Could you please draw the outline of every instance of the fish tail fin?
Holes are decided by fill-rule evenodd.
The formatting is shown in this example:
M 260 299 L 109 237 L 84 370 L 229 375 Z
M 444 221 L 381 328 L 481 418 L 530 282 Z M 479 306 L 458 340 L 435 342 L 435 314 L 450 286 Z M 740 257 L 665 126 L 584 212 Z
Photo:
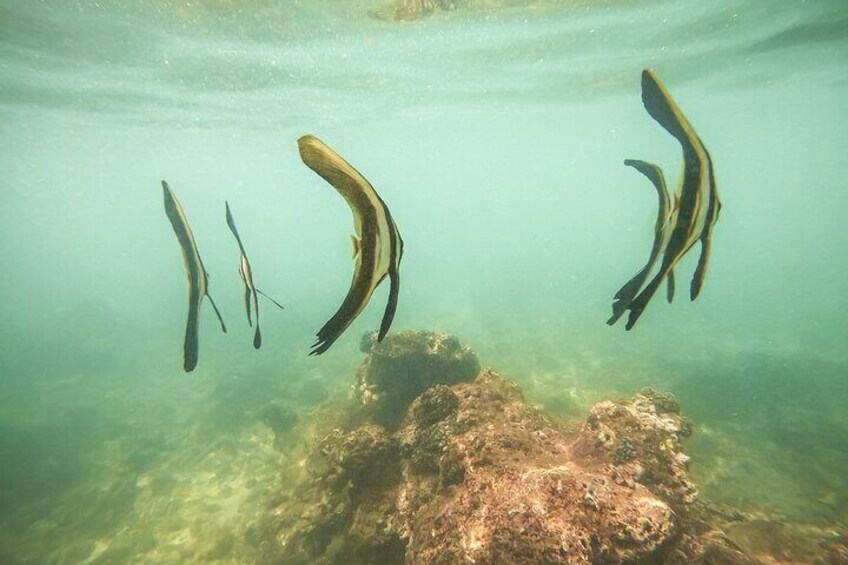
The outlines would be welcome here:
M 257 293 L 261 294 L 261 295 L 269 300 L 281 309 L 284 309 L 284 306 L 283 306 L 278 302 L 274 299 L 269 296 L 262 291 L 257 288 L 256 289 Z
M 260 349 L 262 341 L 261 336 L 261 334 L 258 322 L 257 323 L 253 341 L 253 345 L 256 350 Z
M 218 308 L 215 303 L 210 294 L 207 293 L 206 296 L 208 297 L 211 304 L 219 320 L 223 333 L 227 333 L 226 327 L 223 319 Z

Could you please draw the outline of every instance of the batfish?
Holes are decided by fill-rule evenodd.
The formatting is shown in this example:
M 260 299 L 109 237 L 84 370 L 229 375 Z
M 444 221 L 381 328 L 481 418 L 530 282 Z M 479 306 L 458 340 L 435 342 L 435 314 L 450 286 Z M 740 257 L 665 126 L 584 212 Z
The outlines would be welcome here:
M 670 199 L 665 180 L 662 170 L 654 164 L 639 160 L 628 160 L 623 161 L 625 165 L 632 167 L 641 173 L 651 181 L 657 191 L 658 199 L 658 209 L 654 232 L 654 241 L 647 262 L 644 267 L 621 288 L 614 297 L 612 317 L 606 322 L 612 326 L 626 310 L 629 305 L 641 288 L 668 242 L 676 211 L 676 203 Z M 669 271 L 667 279 L 667 298 L 670 303 L 673 299 L 674 293 L 674 278 L 673 271 Z
M 626 306 L 630 312 L 626 326 L 628 330 L 633 327 L 662 282 L 670 274 L 677 263 L 697 242 L 701 241 L 701 253 L 690 287 L 690 299 L 695 300 L 701 290 L 706 272 L 710 249 L 710 239 L 721 208 L 716 185 L 713 164 L 709 153 L 690 123 L 652 71 L 645 69 L 642 74 L 642 99 L 647 112 L 680 143 L 683 155 L 683 170 L 677 192 L 677 206 L 659 270 L 643 290 Z
M 244 299 L 247 317 L 249 325 L 252 326 L 251 313 L 251 300 L 252 298 L 256 322 L 253 344 L 256 349 L 261 348 L 261 334 L 259 324 L 258 293 L 267 298 L 282 310 L 283 306 L 260 290 L 255 287 L 253 279 L 252 269 L 236 227 L 228 202 L 225 202 L 226 212 L 226 221 L 238 244 L 240 251 L 240 257 L 239 274 L 244 284 Z
M 306 135 L 298 140 L 300 155 L 305 164 L 323 178 L 339 192 L 351 208 L 357 237 L 352 237 L 355 266 L 350 289 L 338 310 L 316 334 L 317 338 L 310 355 L 319 355 L 326 351 L 364 309 L 377 286 L 388 276 L 390 281 L 389 297 L 377 338 L 380 342 L 389 330 L 396 311 L 399 293 L 399 268 L 403 253 L 403 241 L 388 208 L 369 182 L 355 169 L 328 146 L 314 136 Z
M 186 372 L 191 372 L 196 366 L 198 359 L 198 319 L 200 306 L 204 297 L 208 297 L 220 322 L 222 330 L 226 334 L 226 327 L 219 311 L 208 291 L 208 281 L 209 275 L 205 269 L 192 232 L 182 208 L 167 183 L 163 179 L 164 205 L 166 214 L 171 223 L 181 248 L 186 270 L 189 295 L 189 307 L 184 342 L 184 358 L 183 367 Z

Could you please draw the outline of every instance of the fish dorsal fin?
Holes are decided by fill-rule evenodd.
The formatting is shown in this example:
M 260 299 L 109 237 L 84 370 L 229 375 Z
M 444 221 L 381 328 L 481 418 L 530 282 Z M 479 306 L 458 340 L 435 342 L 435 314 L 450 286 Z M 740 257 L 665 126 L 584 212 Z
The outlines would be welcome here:
M 353 249 L 352 250 L 352 258 L 356 258 L 359 254 L 361 250 L 361 239 L 353 235 L 350 235 Z

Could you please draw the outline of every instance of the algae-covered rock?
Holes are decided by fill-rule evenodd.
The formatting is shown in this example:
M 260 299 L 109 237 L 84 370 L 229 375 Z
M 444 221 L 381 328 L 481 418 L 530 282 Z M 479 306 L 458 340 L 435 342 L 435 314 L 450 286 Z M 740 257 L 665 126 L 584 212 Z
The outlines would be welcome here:
M 459 402 L 456 412 L 448 421 L 440 462 L 440 476 L 449 468 L 448 480 L 441 476 L 437 489 L 413 473 L 405 475 L 409 480 L 401 484 L 400 498 L 411 502 L 400 508 L 408 528 L 402 536 L 408 540 L 406 563 L 614 563 L 637 562 L 658 558 L 678 533 L 677 519 L 672 508 L 641 485 L 625 486 L 616 484 L 610 478 L 583 467 L 570 455 L 570 440 L 550 424 L 545 417 L 525 403 L 518 387 L 491 371 L 483 371 L 475 382 L 452 387 Z M 434 426 L 420 427 L 415 417 L 407 419 L 398 434 L 418 435 Z M 430 496 L 410 496 L 430 486 Z
M 692 503 L 697 498 L 697 489 L 688 476 L 689 457 L 683 452 L 681 440 L 692 433 L 691 423 L 680 415 L 678 405 L 673 395 L 658 393 L 651 389 L 643 389 L 630 400 L 617 402 L 607 401 L 596 404 L 591 410 L 586 422 L 580 429 L 580 434 L 574 446 L 576 453 L 587 460 L 616 467 L 608 472 L 617 481 L 624 484 L 641 483 L 672 504 Z
M 479 364 L 476 356 L 469 347 L 461 344 L 457 338 L 444 333 L 406 331 L 389 335 L 381 342 L 376 342 L 370 333 L 363 338 L 362 348 L 369 353 L 357 374 L 354 393 L 361 403 L 369 407 L 374 422 L 392 429 L 400 422 L 410 402 L 426 389 L 439 384 L 448 385 L 472 381 L 479 371 Z
M 598 403 L 582 426 L 568 433 L 525 401 L 519 386 L 490 370 L 478 371 L 475 354 L 445 334 L 408 332 L 387 338 L 384 343 L 363 340 L 369 355 L 357 376 L 357 398 L 367 406 L 359 426 L 351 426 L 349 414 L 338 417 L 347 425 L 320 436 L 308 458 L 308 479 L 275 511 L 278 551 L 272 558 L 281 563 L 387 563 L 425 564 L 436 563 L 613 564 L 754 563 L 715 524 L 719 515 L 694 502 L 696 492 L 689 478 L 680 440 L 692 431 L 672 396 L 645 389 L 627 401 Z
M 337 488 L 351 481 L 357 485 L 378 483 L 386 479 L 381 475 L 387 468 L 396 447 L 394 439 L 387 435 L 382 427 L 374 425 L 366 425 L 347 433 L 336 429 L 321 440 L 317 449 L 312 455 L 311 462 L 315 475 L 332 487 Z
M 275 440 L 275 445 L 279 450 L 284 445 L 285 441 L 298 421 L 298 417 L 296 413 L 286 405 L 275 401 L 271 401 L 259 410 L 259 419 L 274 432 Z
M 438 10 L 454 10 L 457 6 L 457 0 L 395 0 L 372 12 L 372 15 L 377 18 L 388 21 L 398 21 L 415 20 L 429 15 Z

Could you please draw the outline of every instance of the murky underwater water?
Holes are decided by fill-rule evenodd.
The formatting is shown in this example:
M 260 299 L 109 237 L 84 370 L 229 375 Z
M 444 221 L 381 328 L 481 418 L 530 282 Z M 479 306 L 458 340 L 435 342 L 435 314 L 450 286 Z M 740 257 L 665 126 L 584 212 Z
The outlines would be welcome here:
M 760 515 L 801 555 L 811 527 L 844 533 L 848 524 L 848 338 L 844 212 L 848 205 L 848 179 L 843 162 L 848 146 L 848 10 L 843 2 L 758 2 L 470 1 L 401 22 L 374 17 L 381 1 L 264 1 L 116 2 L 0 2 L 0 168 L 3 259 L 0 317 L 0 562 L 252 562 L 260 539 L 256 517 L 299 476 L 312 410 L 346 395 L 360 361 L 359 336 L 378 327 L 388 291 L 381 286 L 371 304 L 326 355 L 307 358 L 312 337 L 339 305 L 350 282 L 350 214 L 340 197 L 301 163 L 295 139 L 308 132 L 324 139 L 368 177 L 390 208 L 406 243 L 399 310 L 392 329 L 436 329 L 452 332 L 551 414 L 577 421 L 596 400 L 629 395 L 645 385 L 674 392 L 696 429 L 686 448 L 702 497 Z M 653 302 L 633 332 L 606 325 L 614 292 L 640 267 L 651 245 L 655 197 L 643 179 L 621 164 L 626 157 L 657 162 L 674 187 L 680 166 L 680 146 L 647 115 L 640 100 L 639 75 L 648 66 L 660 76 L 711 152 L 724 209 L 714 232 L 710 270 L 698 301 Z M 162 209 L 160 179 L 167 179 L 185 208 L 230 333 L 222 335 L 208 305 L 201 313 L 200 364 L 189 376 L 180 368 L 185 306 L 184 272 L 174 235 Z M 243 312 L 237 250 L 224 221 L 224 199 L 232 205 L 259 287 L 284 303 L 285 311 L 263 310 L 263 348 L 255 352 Z M 689 255 L 677 271 L 684 286 L 696 265 Z M 740 535 L 754 547 L 777 532 Z

